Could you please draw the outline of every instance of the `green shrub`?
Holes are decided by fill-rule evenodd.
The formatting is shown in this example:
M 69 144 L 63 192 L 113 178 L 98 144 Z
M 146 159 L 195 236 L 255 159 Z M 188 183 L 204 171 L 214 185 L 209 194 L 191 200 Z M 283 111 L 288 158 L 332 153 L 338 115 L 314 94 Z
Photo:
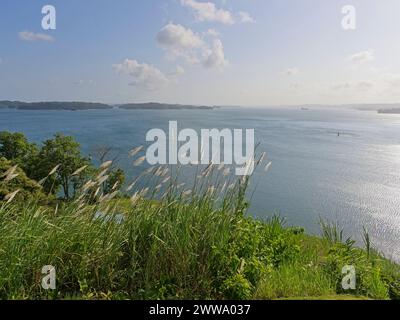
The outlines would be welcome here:
M 223 290 L 224 294 L 227 299 L 236 300 L 242 300 L 250 298 L 252 293 L 252 286 L 248 280 L 242 275 L 242 274 L 238 273 L 224 280 L 223 285 Z
M 377 299 L 385 299 L 389 298 L 389 288 L 382 275 L 379 260 L 369 258 L 367 252 L 355 247 L 351 244 L 336 243 L 330 249 L 324 266 L 327 274 L 331 275 L 332 280 L 336 285 L 336 291 L 339 293 L 349 293 L 366 296 Z M 356 273 L 356 290 L 344 290 L 342 287 L 342 277 L 343 279 L 342 268 L 347 265 L 354 266 Z
M 30 200 L 36 200 L 34 201 L 44 202 L 52 200 L 52 197 L 46 196 L 41 187 L 37 182 L 33 180 L 28 178 L 25 173 L 21 168 L 17 167 L 14 172 L 15 177 L 8 181 L 6 181 L 6 173 L 15 165 L 10 161 L 0 157 L 0 202 L 8 195 L 15 191 L 19 190 L 15 197 L 15 201 L 23 203 Z
M 216 264 L 214 270 L 217 279 L 221 279 L 223 288 L 226 288 L 225 280 L 233 278 L 239 273 L 254 289 L 262 277 L 263 279 L 270 270 L 284 262 L 294 258 L 299 252 L 299 247 L 298 240 L 292 231 L 283 227 L 282 222 L 279 218 L 275 217 L 266 223 L 249 218 L 239 218 L 233 226 L 233 230 L 230 239 L 227 244 L 219 249 L 214 251 Z
M 254 296 L 257 299 L 274 299 L 296 297 L 316 297 L 321 296 L 334 295 L 336 292 L 329 276 L 317 265 L 304 265 L 297 261 L 283 264 L 283 265 L 273 270 L 273 271 L 260 281 Z

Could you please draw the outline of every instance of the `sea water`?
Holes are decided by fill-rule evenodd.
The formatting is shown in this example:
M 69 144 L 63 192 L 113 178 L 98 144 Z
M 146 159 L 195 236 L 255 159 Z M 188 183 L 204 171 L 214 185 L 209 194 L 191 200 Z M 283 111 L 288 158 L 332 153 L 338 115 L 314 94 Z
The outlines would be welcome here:
M 213 128 L 246 129 L 255 129 L 255 141 L 260 143 L 258 152 L 265 151 L 272 165 L 267 173 L 257 170 L 252 181 L 253 192 L 249 214 L 263 219 L 278 213 L 286 219 L 288 225 L 303 226 L 308 232 L 317 234 L 321 231 L 317 221 L 321 218 L 336 222 L 344 228 L 346 235 L 351 236 L 360 242 L 363 226 L 368 229 L 373 245 L 390 258 L 400 262 L 400 142 L 400 115 L 379 114 L 375 111 L 363 111 L 350 108 L 337 108 L 321 106 L 315 106 L 307 109 L 295 107 L 243 108 L 223 108 L 212 110 L 93 110 L 73 112 L 69 111 L 23 111 L 8 109 L 0 109 L 0 130 L 23 132 L 30 140 L 38 142 L 51 137 L 56 132 L 72 135 L 79 141 L 85 154 L 91 154 L 100 146 L 110 146 L 114 148 L 113 153 L 120 153 L 119 164 L 126 170 L 128 180 L 145 168 L 146 164 L 138 168 L 132 166 L 132 161 L 126 155 L 133 147 L 145 144 L 146 132 L 154 128 L 168 129 L 168 121 L 177 121 L 182 128 L 192 128 L 196 130 Z

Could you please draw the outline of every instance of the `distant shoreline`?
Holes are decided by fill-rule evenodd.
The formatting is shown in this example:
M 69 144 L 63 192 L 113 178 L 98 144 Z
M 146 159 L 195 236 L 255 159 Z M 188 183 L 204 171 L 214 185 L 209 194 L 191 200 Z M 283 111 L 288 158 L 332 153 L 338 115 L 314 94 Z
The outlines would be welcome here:
M 66 111 L 100 110 L 108 110 L 116 108 L 126 110 L 184 110 L 182 109 L 191 110 L 212 110 L 218 108 L 217 106 L 202 106 L 190 105 L 172 104 L 156 103 L 152 102 L 146 103 L 136 103 L 113 105 L 99 103 L 77 102 L 35 102 L 31 103 L 18 101 L 0 101 L 0 109 L 34 110 L 43 110 Z
M 378 112 L 380 114 L 400 114 L 400 108 L 394 108 L 390 109 L 379 109 Z
M 229 106 L 213 106 L 201 105 L 179 104 L 160 103 L 156 102 L 136 103 L 114 104 L 110 104 L 91 102 L 67 102 L 56 101 L 36 102 L 28 102 L 4 100 L 0 102 L 0 109 L 10 109 L 30 111 L 41 111 L 45 110 L 52 111 L 74 111 L 97 110 L 109 110 L 113 109 L 128 110 L 212 110 Z M 346 105 L 348 107 L 362 111 L 373 111 L 379 114 L 400 114 L 400 108 L 399 104 L 364 104 L 366 105 L 357 104 L 355 105 Z M 292 107 L 301 108 L 301 110 L 310 110 L 310 105 L 300 105 L 298 106 L 290 106 Z M 332 107 L 332 105 L 327 105 L 327 107 Z M 345 105 L 337 106 L 338 107 L 343 107 Z

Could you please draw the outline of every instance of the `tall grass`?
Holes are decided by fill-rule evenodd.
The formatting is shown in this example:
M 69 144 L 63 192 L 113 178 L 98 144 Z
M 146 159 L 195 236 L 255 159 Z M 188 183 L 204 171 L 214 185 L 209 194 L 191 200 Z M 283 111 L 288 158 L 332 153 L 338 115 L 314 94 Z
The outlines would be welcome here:
M 57 289 L 53 297 L 106 295 L 110 292 L 117 296 L 133 298 L 200 298 L 223 297 L 222 280 L 215 276 L 223 268 L 217 258 L 217 254 L 228 247 L 236 227 L 235 221 L 243 218 L 245 205 L 242 199 L 248 182 L 244 179 L 235 182 L 228 178 L 229 186 L 220 182 L 225 167 L 211 165 L 204 169 L 199 169 L 193 185 L 184 189 L 182 184 L 178 182 L 178 173 L 167 176 L 171 172 L 166 166 L 149 168 L 135 180 L 142 179 L 142 184 L 157 187 L 136 189 L 134 184 L 130 184 L 131 197 L 118 197 L 119 191 L 103 194 L 101 187 L 107 178 L 107 172 L 110 162 L 101 165 L 101 171 L 84 185 L 79 196 L 73 201 L 59 203 L 56 207 L 42 207 L 33 200 L 29 203 L 11 202 L 0 204 L 0 298 L 34 298 L 47 297 L 49 293 L 41 288 L 41 268 L 45 265 L 55 265 L 57 276 Z M 143 156 L 134 161 L 134 165 L 141 165 Z
M 178 173 L 165 166 L 148 168 L 129 184 L 123 197 L 116 189 L 105 195 L 101 186 L 107 178 L 107 170 L 111 163 L 105 163 L 98 174 L 85 184 L 76 199 L 53 206 L 42 206 L 34 200 L 27 202 L 3 202 L 0 206 L 0 299 L 61 299 L 66 298 L 99 299 L 222 299 L 277 298 L 302 295 L 311 296 L 340 293 L 337 288 L 339 263 L 348 261 L 342 255 L 351 259 L 362 256 L 363 251 L 346 251 L 338 246 L 342 239 L 342 233 L 326 227 L 326 236 L 333 241 L 328 245 L 313 238 L 305 237 L 299 229 L 285 228 L 282 219 L 274 217 L 267 221 L 256 221 L 248 216 L 246 194 L 249 178 L 236 179 L 227 173 L 228 167 L 216 165 L 196 169 L 193 182 L 183 186 Z M 374 258 L 364 275 L 370 280 L 362 282 L 364 289 L 354 293 L 375 297 L 396 297 L 397 265 L 386 266 Z M 56 290 L 44 290 L 41 286 L 41 270 L 44 265 L 53 265 L 56 269 Z M 140 166 L 140 156 L 134 163 Z M 305 239 L 315 247 L 305 244 Z M 135 148 L 132 154 L 139 153 Z

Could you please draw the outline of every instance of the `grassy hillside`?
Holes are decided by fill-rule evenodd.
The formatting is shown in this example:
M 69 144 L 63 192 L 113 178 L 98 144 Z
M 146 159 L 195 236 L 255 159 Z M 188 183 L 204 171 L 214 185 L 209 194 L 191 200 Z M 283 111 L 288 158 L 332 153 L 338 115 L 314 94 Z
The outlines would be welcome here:
M 210 165 L 198 175 L 194 186 L 185 187 L 177 182 L 176 176 L 169 177 L 166 168 L 153 168 L 145 172 L 157 187 L 137 190 L 130 199 L 115 193 L 103 195 L 95 202 L 85 186 L 78 198 L 52 206 L 41 206 L 35 201 L 3 201 L 0 205 L 0 299 L 291 299 L 355 299 L 400 299 L 400 268 L 373 251 L 366 235 L 367 250 L 356 248 L 350 239 L 345 240 L 335 225 L 323 223 L 323 237 L 319 238 L 306 235 L 301 228 L 285 228 L 281 218 L 273 217 L 266 221 L 258 221 L 249 217 L 245 195 L 248 179 L 227 182 L 220 181 L 224 169 Z M 41 268 L 45 265 L 56 266 L 57 289 L 48 291 L 41 288 Z M 341 284 L 343 276 L 341 272 L 344 265 L 352 265 L 356 268 L 357 285 L 355 290 L 343 290 Z M 95 181 L 88 185 L 97 185 Z

